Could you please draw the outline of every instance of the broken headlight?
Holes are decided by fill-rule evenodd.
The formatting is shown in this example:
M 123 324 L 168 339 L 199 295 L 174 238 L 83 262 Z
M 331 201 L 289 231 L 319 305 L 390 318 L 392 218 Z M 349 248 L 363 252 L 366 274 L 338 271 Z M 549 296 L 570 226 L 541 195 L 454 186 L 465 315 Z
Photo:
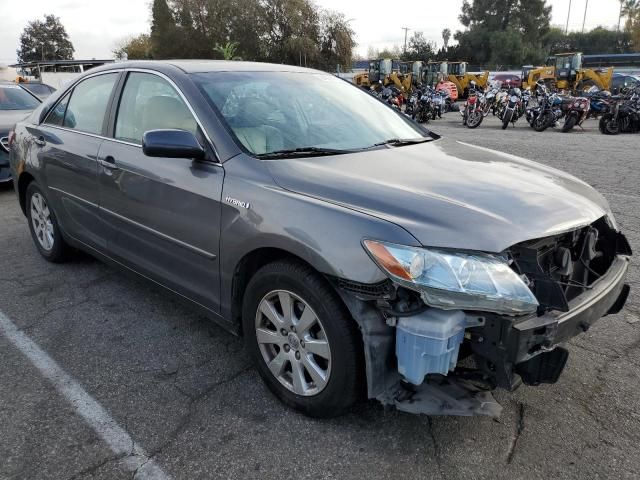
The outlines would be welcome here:
M 534 312 L 539 304 L 536 298 L 521 278 L 510 267 L 506 258 L 496 254 L 454 252 L 440 249 L 411 247 L 370 240 L 364 240 L 364 247 L 376 263 L 392 280 L 405 287 L 419 292 L 424 302 L 431 306 L 444 309 L 463 309 L 483 311 L 514 315 Z

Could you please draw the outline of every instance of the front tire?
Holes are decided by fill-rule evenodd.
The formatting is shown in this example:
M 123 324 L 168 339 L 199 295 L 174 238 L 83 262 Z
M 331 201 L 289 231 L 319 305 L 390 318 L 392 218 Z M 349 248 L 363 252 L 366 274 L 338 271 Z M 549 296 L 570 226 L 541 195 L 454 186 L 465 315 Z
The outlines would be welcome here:
M 44 194 L 40 188 L 35 182 L 31 182 L 28 186 L 26 192 L 26 212 L 30 231 L 35 245 L 42 257 L 51 262 L 57 263 L 66 260 L 69 248 L 62 237 L 57 219 Z
M 608 135 L 615 135 L 619 134 L 620 130 L 619 123 L 614 119 L 612 115 L 606 114 L 600 119 L 599 124 L 599 128 L 602 133 Z
M 323 277 L 305 265 L 292 261 L 279 261 L 265 266 L 256 273 L 248 284 L 243 303 L 243 329 L 246 345 L 259 373 L 271 391 L 285 404 L 310 416 L 324 418 L 340 415 L 357 401 L 361 388 L 362 369 L 361 365 L 362 345 L 355 323 L 337 295 Z
M 573 129 L 573 128 L 577 122 L 577 118 L 576 117 L 572 115 L 567 118 L 561 130 L 564 133 L 566 133 Z
M 531 124 L 532 128 L 537 132 L 541 132 L 547 129 L 551 124 L 553 120 L 553 117 L 551 113 L 542 113 L 535 118 Z
M 513 114 L 513 110 L 509 110 L 505 111 L 504 116 L 502 122 L 502 128 L 503 130 L 507 129 L 508 126 L 511 121 Z
M 467 127 L 471 129 L 476 128 L 482 123 L 484 117 L 483 116 L 482 112 L 478 110 L 476 110 L 470 114 L 467 120 Z

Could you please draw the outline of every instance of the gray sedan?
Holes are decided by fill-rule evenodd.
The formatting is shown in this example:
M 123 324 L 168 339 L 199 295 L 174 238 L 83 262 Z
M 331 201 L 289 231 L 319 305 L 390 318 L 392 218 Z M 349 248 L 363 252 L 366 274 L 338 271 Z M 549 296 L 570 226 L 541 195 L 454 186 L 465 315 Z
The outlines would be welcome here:
M 40 104 L 40 100 L 17 85 L 8 83 L 0 83 L 0 184 L 10 182 L 11 176 L 9 166 L 9 133 L 17 122 L 23 119 Z
M 604 198 L 583 182 L 563 172 L 516 157 L 437 136 L 365 92 L 327 73 L 289 66 L 236 62 L 167 61 L 114 64 L 94 69 L 57 93 L 18 126 L 10 150 L 18 197 L 40 255 L 53 262 L 63 261 L 74 247 L 147 278 L 201 309 L 220 325 L 245 337 L 247 350 L 267 385 L 283 402 L 312 416 L 335 416 L 365 396 L 413 413 L 496 416 L 501 410 L 490 391 L 556 382 L 569 356 L 562 343 L 583 332 L 602 316 L 621 311 L 630 290 L 625 281 L 631 251 Z

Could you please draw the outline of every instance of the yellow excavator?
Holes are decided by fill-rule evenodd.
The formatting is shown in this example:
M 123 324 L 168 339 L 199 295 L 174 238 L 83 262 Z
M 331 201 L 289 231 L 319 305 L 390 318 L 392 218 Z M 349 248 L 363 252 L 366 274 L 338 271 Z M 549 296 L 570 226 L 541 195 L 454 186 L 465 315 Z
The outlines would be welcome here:
M 548 58 L 546 66 L 534 68 L 529 66 L 523 68 L 523 88 L 528 88 L 540 80 L 560 90 L 568 90 L 578 93 L 585 91 L 594 86 L 602 90 L 610 90 L 613 76 L 613 67 L 597 70 L 583 68 L 582 64 L 583 56 L 582 52 L 559 53 Z

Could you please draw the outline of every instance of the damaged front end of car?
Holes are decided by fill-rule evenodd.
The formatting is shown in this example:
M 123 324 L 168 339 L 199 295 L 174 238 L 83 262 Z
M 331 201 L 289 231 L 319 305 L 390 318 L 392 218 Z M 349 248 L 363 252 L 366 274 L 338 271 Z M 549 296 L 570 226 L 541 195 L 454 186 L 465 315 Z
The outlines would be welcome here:
M 361 330 L 366 360 L 368 396 L 406 412 L 433 415 L 499 415 L 502 409 L 490 392 L 498 387 L 512 391 L 522 384 L 535 385 L 557 382 L 567 361 L 568 351 L 559 345 L 586 330 L 600 317 L 621 311 L 630 291 L 625 281 L 631 249 L 624 235 L 618 231 L 611 216 L 605 216 L 590 224 L 561 233 L 519 243 L 498 254 L 400 246 L 371 239 L 363 240 L 363 247 L 389 279 L 373 286 L 334 278 L 339 292 Z

